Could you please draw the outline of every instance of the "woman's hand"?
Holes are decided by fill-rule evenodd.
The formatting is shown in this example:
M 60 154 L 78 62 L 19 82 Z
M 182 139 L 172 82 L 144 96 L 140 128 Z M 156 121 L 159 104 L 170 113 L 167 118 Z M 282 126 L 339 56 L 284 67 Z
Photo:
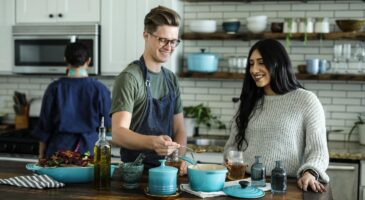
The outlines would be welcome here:
M 317 180 L 316 179 L 311 173 L 307 172 L 305 172 L 302 176 L 297 182 L 298 183 L 298 187 L 302 189 L 303 191 L 307 191 L 309 186 L 314 192 L 325 192 L 325 186 Z

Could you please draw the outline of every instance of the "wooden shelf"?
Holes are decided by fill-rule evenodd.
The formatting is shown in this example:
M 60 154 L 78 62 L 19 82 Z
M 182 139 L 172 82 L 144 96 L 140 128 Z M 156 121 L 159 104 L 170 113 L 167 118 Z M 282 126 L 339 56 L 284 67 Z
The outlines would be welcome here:
M 318 75 L 304 74 L 296 74 L 297 78 L 300 80 L 331 80 L 352 81 L 365 81 L 365 74 L 358 75 L 354 74 L 322 74 Z M 179 77 L 184 78 L 194 78 L 215 79 L 222 79 L 239 80 L 243 80 L 245 75 L 246 74 L 240 73 L 220 72 L 212 73 L 182 72 L 184 73 L 180 73 Z
M 219 32 L 215 33 L 185 33 L 182 35 L 182 39 L 187 40 L 240 40 L 247 41 L 251 40 L 268 38 L 273 39 L 286 39 L 287 35 L 292 40 L 304 40 L 305 34 L 303 33 L 294 33 L 290 36 L 286 33 L 277 33 L 267 32 L 258 34 L 248 33 L 244 33 L 228 34 L 224 32 Z M 365 40 L 365 32 L 334 32 L 328 33 L 323 34 L 319 33 L 307 33 L 307 40 L 317 40 L 321 39 L 326 40 L 344 40 L 342 39 L 351 40 Z

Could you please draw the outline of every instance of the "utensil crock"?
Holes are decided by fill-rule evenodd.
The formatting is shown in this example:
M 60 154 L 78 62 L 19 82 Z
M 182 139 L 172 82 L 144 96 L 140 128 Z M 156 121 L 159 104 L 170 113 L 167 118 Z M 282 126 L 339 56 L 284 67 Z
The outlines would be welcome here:
M 178 169 L 174 167 L 170 167 L 165 165 L 166 160 L 159 160 L 161 164 L 159 167 L 157 167 L 149 169 L 148 184 L 148 193 L 154 195 L 171 195 L 176 193 L 177 183 L 177 175 Z

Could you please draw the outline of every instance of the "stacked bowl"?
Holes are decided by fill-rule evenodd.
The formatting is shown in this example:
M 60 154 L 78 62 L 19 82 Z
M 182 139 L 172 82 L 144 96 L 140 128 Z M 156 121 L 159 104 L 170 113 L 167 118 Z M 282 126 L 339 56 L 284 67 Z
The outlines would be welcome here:
M 267 16 L 251 16 L 247 18 L 247 26 L 248 30 L 252 32 L 253 33 L 259 33 L 263 32 L 266 28 L 267 22 Z
M 224 31 L 229 34 L 233 34 L 237 33 L 240 27 L 240 21 L 237 19 L 228 19 L 224 21 L 223 20 L 222 26 Z

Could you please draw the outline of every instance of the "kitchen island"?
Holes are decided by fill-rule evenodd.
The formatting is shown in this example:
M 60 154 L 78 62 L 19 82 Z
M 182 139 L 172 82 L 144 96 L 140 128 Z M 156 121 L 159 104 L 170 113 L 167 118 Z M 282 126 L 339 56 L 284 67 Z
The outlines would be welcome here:
M 106 199 L 110 200 L 123 199 L 133 199 L 142 200 L 151 198 L 144 193 L 144 189 L 147 185 L 148 179 L 146 175 L 143 178 L 142 183 L 140 188 L 135 190 L 126 190 L 121 188 L 120 170 L 116 170 L 112 178 L 112 183 L 110 191 L 100 191 L 94 189 L 92 183 L 74 184 L 67 184 L 65 187 L 57 189 L 46 189 L 42 190 L 36 189 L 21 188 L 16 186 L 0 185 L 0 190 L 1 196 L 9 200 L 14 199 L 23 199 L 21 200 L 34 199 L 66 200 L 73 199 Z M 326 199 L 332 199 L 332 193 L 329 185 L 326 186 L 327 192 L 322 193 L 306 192 L 302 192 L 296 185 L 296 180 L 292 179 L 288 179 L 288 192 L 283 195 L 272 195 L 271 192 L 266 192 L 266 195 L 260 199 L 274 199 L 297 200 L 303 199 L 307 200 Z M 0 178 L 8 178 L 23 175 L 30 175 L 33 173 L 25 169 L 25 162 L 7 161 L 0 161 Z M 185 192 L 181 192 L 177 199 L 187 200 L 190 199 L 202 199 L 198 197 Z M 221 196 L 217 197 L 207 198 L 213 200 L 235 199 L 225 196 Z M 178 182 L 181 183 L 187 183 L 189 179 L 185 176 L 183 177 L 179 177 Z

